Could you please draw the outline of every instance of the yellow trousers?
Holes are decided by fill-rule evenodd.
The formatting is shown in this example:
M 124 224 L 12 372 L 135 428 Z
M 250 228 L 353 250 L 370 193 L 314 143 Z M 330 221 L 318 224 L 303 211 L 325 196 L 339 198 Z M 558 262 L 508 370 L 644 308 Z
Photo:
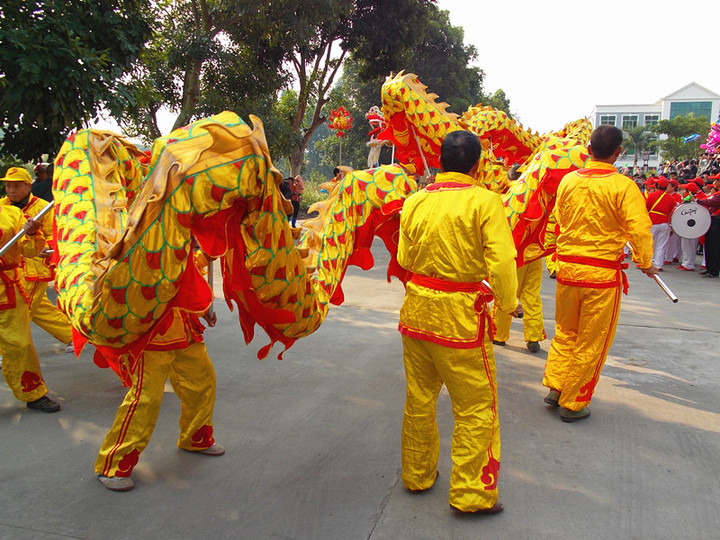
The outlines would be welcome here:
M 450 396 L 455 421 L 451 453 L 453 464 L 450 480 L 449 503 L 460 510 L 469 511 L 492 507 L 498 500 L 497 484 L 500 465 L 500 441 L 495 364 L 489 337 L 486 332 L 484 346 L 471 349 L 451 348 L 402 335 L 407 386 L 402 433 L 402 481 L 409 490 L 422 490 L 431 487 L 435 480 L 439 454 L 439 438 L 436 414 L 437 398 L 444 382 Z
M 30 318 L 28 306 L 25 302 L 17 285 L 13 285 L 15 289 L 16 307 L 0 310 L 0 355 L 2 355 L 2 373 L 5 380 L 17 399 L 23 402 L 28 402 L 36 400 L 46 395 L 48 391 L 41 374 L 39 360 L 31 339 Z
M 106 436 L 95 463 L 95 472 L 104 476 L 129 476 L 139 459 L 140 454 L 148 444 L 159 414 L 165 383 L 168 378 L 181 403 L 180 432 L 177 447 L 191 451 L 203 450 L 214 444 L 212 421 L 215 399 L 216 383 L 215 372 L 204 343 L 195 343 L 184 349 L 165 351 L 146 350 L 131 373 L 132 385 L 118 410 L 112 427 Z
M 524 313 L 523 320 L 524 338 L 526 342 L 533 341 L 542 341 L 546 339 L 544 328 L 541 299 L 540 294 L 543 267 L 542 261 L 538 259 L 517 269 L 518 293 L 518 299 L 522 304 Z M 494 305 L 493 310 L 493 316 L 496 328 L 495 341 L 505 341 L 509 340 L 512 315 L 499 310 Z
M 72 341 L 72 328 L 66 315 L 50 302 L 47 296 L 47 282 L 41 281 L 31 281 L 25 280 L 24 287 L 31 299 L 30 312 L 31 321 L 50 334 L 56 339 L 66 345 Z
M 556 220 L 553 214 L 549 219 L 545 231 L 544 246 L 546 249 L 556 244 L 557 237 L 555 233 Z M 555 272 L 557 264 L 556 265 L 555 254 L 554 252 L 544 257 L 545 265 L 550 275 Z
M 614 337 L 617 325 L 621 300 L 621 291 L 619 287 L 600 289 L 570 286 L 557 283 L 556 296 L 556 330 L 548 354 L 543 381 L 543 385 L 560 392 L 559 406 L 575 411 L 579 411 L 589 404 Z
M 555 272 L 557 264 L 556 265 L 556 261 L 552 258 L 556 255 L 553 253 L 549 255 L 547 255 L 544 259 L 545 265 L 549 274 L 553 274 L 553 272 Z

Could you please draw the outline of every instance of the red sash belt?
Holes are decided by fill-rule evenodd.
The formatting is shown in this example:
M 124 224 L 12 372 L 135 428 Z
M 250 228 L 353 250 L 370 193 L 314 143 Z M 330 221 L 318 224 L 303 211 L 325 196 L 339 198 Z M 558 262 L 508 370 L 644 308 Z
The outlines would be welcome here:
M 482 291 L 489 292 L 482 281 L 476 282 L 455 282 L 435 277 L 413 274 L 410 281 L 415 284 L 421 286 L 431 289 L 446 292 L 478 292 Z
M 6 271 L 15 270 L 19 265 L 0 265 L 0 279 L 4 284 L 6 293 L 7 301 L 3 303 L 0 303 L 0 309 L 10 309 L 16 307 L 15 283 L 17 283 L 17 278 L 14 271 L 12 277 L 6 273 Z
M 474 304 L 475 310 L 478 316 L 478 338 L 476 342 L 471 343 L 467 343 L 463 346 L 477 347 L 482 345 L 484 337 L 484 329 L 486 325 L 491 339 L 493 339 L 495 334 L 495 326 L 487 304 L 493 301 L 494 297 L 491 290 L 486 283 L 482 281 L 472 282 L 456 282 L 424 275 L 413 274 L 410 281 L 415 284 L 433 290 L 445 292 L 457 292 L 478 293 Z M 458 347 L 458 344 L 442 343 L 441 344 L 452 347 Z M 419 336 L 410 336 L 413 337 L 424 339 Z
M 579 256 L 563 255 L 557 254 L 557 260 L 559 261 L 601 268 L 614 269 L 618 270 L 615 282 L 568 281 L 558 276 L 557 281 L 565 285 L 586 287 L 591 288 L 612 288 L 622 286 L 624 295 L 628 293 L 629 285 L 626 274 L 623 270 L 628 268 L 628 264 L 621 261 L 625 260 L 622 253 L 619 259 L 615 261 L 585 256 Z

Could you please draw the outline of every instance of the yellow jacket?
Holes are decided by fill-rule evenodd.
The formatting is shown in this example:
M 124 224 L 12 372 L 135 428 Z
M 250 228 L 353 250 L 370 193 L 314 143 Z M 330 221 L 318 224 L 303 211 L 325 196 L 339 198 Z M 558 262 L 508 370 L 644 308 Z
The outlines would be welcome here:
M 22 273 L 20 267 L 23 257 L 33 257 L 40 253 L 45 245 L 44 235 L 39 231 L 33 236 L 25 235 L 0 258 L 0 309 L 7 309 L 15 307 L 15 288 L 11 285 L 15 284 L 23 291 L 21 283 Z M 10 206 L 0 206 L 0 247 L 4 246 L 14 235 L 20 231 L 25 221 L 22 212 L 17 208 Z
M 512 312 L 517 306 L 516 250 L 500 196 L 482 187 L 474 178 L 458 173 L 442 173 L 437 175 L 435 183 L 408 198 L 404 204 L 401 216 L 398 263 L 414 274 L 449 283 L 448 291 L 416 284 L 411 279 L 407 284 L 405 300 L 400 313 L 400 333 L 452 347 L 462 348 L 479 346 L 484 338 L 480 331 L 488 311 L 477 290 L 456 290 L 488 279 L 493 289 L 498 308 L 506 312 Z
M 633 258 L 642 269 L 651 266 L 653 244 L 650 220 L 643 197 L 637 186 L 630 178 L 618 173 L 614 166 L 604 163 L 590 160 L 586 168 L 567 174 L 559 185 L 554 212 L 559 228 L 559 235 L 557 239 L 557 281 L 568 285 L 606 287 L 621 284 L 619 262 L 623 257 L 623 247 L 629 241 L 633 249 Z M 601 267 L 602 261 L 619 264 L 617 268 Z
M 50 263 L 50 258 L 31 257 L 24 258 L 21 264 L 25 279 L 29 281 L 51 281 L 54 276 L 54 268 Z M 27 204 L 22 210 L 25 218 L 33 218 L 49 203 L 46 201 L 31 194 Z M 52 229 L 53 225 L 53 217 L 51 211 L 41 219 L 41 229 L 46 241 L 52 240 L 53 233 Z M 12 206 L 9 197 L 5 197 L 0 200 L 0 205 L 5 206 Z

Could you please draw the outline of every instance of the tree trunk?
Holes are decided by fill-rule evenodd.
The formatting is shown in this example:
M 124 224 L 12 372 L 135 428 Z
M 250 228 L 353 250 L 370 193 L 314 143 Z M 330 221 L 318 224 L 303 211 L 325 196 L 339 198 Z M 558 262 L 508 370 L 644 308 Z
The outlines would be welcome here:
M 304 159 L 304 152 L 306 147 L 305 143 L 300 149 L 299 147 L 291 157 L 290 162 L 291 170 L 290 174 L 293 178 L 301 172 L 302 166 Z
M 146 121 L 145 123 L 147 131 L 147 134 L 150 140 L 154 140 L 162 136 L 162 134 L 157 121 L 157 114 L 158 110 L 157 108 L 154 110 L 148 110 L 146 114 Z
M 305 131 L 300 145 L 290 159 L 291 169 L 291 174 L 294 176 L 300 173 L 304 159 L 304 153 L 310 140 L 319 127 L 321 125 L 326 121 L 326 117 L 320 116 L 320 112 L 327 100 L 321 100 L 316 108 L 316 111 L 310 128 Z
M 323 108 L 329 100 L 327 96 L 334 80 L 346 54 L 344 49 L 334 64 L 331 58 L 332 45 L 336 38 L 332 38 L 327 41 L 324 47 L 325 52 L 317 55 L 313 63 L 311 75 L 306 74 L 306 58 L 297 56 L 293 61 L 300 84 L 300 90 L 298 98 L 298 108 L 294 118 L 293 127 L 296 131 L 300 129 L 307 110 L 311 92 L 308 81 L 315 81 L 315 92 L 317 99 L 310 127 L 304 132 L 302 142 L 290 158 L 291 174 L 294 176 L 300 173 L 304 159 L 304 153 L 310 140 L 320 125 L 324 123 L 327 118 L 321 115 Z
M 172 131 L 186 125 L 191 121 L 195 111 L 195 108 L 198 102 L 200 93 L 200 84 L 201 62 L 195 61 L 189 66 L 185 73 L 183 87 L 183 97 L 180 112 L 174 123 Z

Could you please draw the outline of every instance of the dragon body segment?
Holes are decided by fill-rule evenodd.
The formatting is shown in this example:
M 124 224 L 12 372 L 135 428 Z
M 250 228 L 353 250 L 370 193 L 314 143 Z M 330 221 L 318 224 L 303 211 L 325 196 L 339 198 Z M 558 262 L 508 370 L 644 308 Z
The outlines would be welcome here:
M 403 200 L 416 186 L 400 167 L 381 168 L 367 173 L 349 174 L 337 188 L 337 196 L 324 214 L 321 248 L 314 254 L 313 273 L 309 273 L 286 217 L 286 201 L 279 192 L 280 173 L 272 166 L 260 120 L 253 117 L 252 129 L 228 111 L 182 128 L 155 142 L 149 164 L 146 156 L 127 141 L 109 132 L 86 130 L 70 135 L 55 161 L 56 234 L 59 248 L 58 273 L 59 305 L 68 315 L 75 330 L 76 349 L 89 340 L 109 361 L 124 353 L 139 354 L 154 334 L 162 330 L 164 321 L 173 308 L 202 314 L 212 302 L 211 290 L 192 262 L 194 240 L 206 255 L 221 258 L 224 295 L 230 306 L 237 305 L 246 341 L 252 340 L 255 324 L 259 324 L 273 340 L 258 353 L 263 358 L 277 340 L 287 346 L 317 329 L 326 316 L 328 303 L 335 297 L 348 263 L 372 264 L 362 246 L 368 247 L 376 230 L 395 218 Z
M 86 130 L 71 134 L 57 155 L 54 180 L 59 302 L 74 326 L 76 350 L 89 340 L 108 362 L 122 354 L 138 355 L 155 334 L 162 331 L 172 309 L 202 314 L 212 302 L 212 292 L 193 261 L 196 246 L 207 256 L 220 259 L 224 296 L 232 310 L 236 305 L 245 340 L 250 343 L 257 323 L 272 339 L 257 355 L 263 359 L 276 341 L 287 347 L 316 330 L 326 317 L 330 303 L 343 302 L 341 283 L 349 263 L 368 270 L 374 264 L 370 249 L 374 236 L 382 238 L 392 256 L 387 276 L 407 277 L 396 261 L 399 215 L 404 200 L 418 189 L 412 172 L 421 173 L 439 165 L 439 147 L 447 133 L 464 128 L 477 133 L 484 148 L 479 177 L 488 188 L 501 193 L 519 253 L 519 265 L 534 259 L 553 249 L 543 245 L 544 230 L 560 178 L 588 160 L 583 145 L 589 134 L 588 121 L 580 121 L 545 136 L 530 133 L 498 110 L 475 106 L 461 117 L 446 111 L 412 74 L 389 78 L 383 88 L 383 110 L 388 126 L 380 137 L 393 141 L 401 164 L 348 173 L 341 181 L 324 184 L 330 196 L 309 209 L 319 216 L 306 221 L 298 246 L 294 243 L 301 232 L 290 228 L 286 215 L 288 203 L 278 190 L 282 176 L 272 165 L 260 120 L 252 116 L 252 128 L 230 111 L 191 124 L 155 141 L 150 158 L 127 141 L 110 132 Z M 521 178 L 508 181 L 508 162 L 523 160 Z
M 446 111 L 448 104 L 436 102 L 437 94 L 427 94 L 415 74 L 400 74 L 388 78 L 382 88 L 383 111 L 388 121 L 388 129 L 381 135 L 396 144 L 398 160 L 417 174 L 428 174 L 427 167 L 439 167 L 440 146 L 445 135 L 453 130 L 464 129 L 474 132 L 479 138 L 484 148 L 477 177 L 487 188 L 501 194 L 518 251 L 518 266 L 530 262 L 553 250 L 555 245 L 544 246 L 544 232 L 547 220 L 552 211 L 556 189 L 563 175 L 584 165 L 589 157 L 585 147 L 592 127 L 586 118 L 567 124 L 560 130 L 543 135 L 533 133 L 511 119 L 502 111 L 478 105 L 470 108 L 460 117 Z M 520 164 L 521 177 L 511 182 L 506 175 L 512 163 Z
M 143 165 L 140 151 L 113 134 L 87 130 L 71 135 L 57 156 L 54 189 L 56 201 L 56 223 L 60 257 L 58 275 L 59 303 L 80 335 L 104 350 L 132 351 L 137 342 L 152 335 L 168 311 L 173 307 L 203 313 L 212 300 L 208 286 L 198 274 L 194 264 L 186 264 L 192 253 L 191 231 L 209 255 L 223 255 L 231 246 L 227 233 L 233 216 L 248 216 L 249 201 L 265 200 L 265 208 L 271 212 L 275 193 L 270 187 L 280 175 L 272 167 L 259 123 L 252 130 L 231 113 L 225 113 L 181 129 L 156 142 L 149 166 Z M 225 238 L 210 240 L 206 230 L 210 223 L 224 225 Z
M 395 257 L 397 250 L 397 232 L 399 228 L 399 212 L 405 199 L 417 190 L 417 182 L 401 166 L 381 166 L 365 171 L 351 171 L 340 182 L 329 182 L 322 185 L 329 193 L 328 198 L 309 207 L 310 212 L 318 211 L 318 216 L 303 223 L 305 230 L 300 242 L 300 250 L 304 253 L 307 268 L 317 269 L 318 279 L 331 271 L 330 277 L 339 283 L 344 271 L 339 276 L 331 270 L 338 266 L 337 261 L 347 259 L 348 263 L 364 269 L 372 268 L 374 263 L 370 248 L 375 234 L 383 240 L 391 253 L 391 262 L 388 275 L 404 276 L 404 272 L 397 264 Z M 334 303 L 340 303 L 343 297 L 342 290 L 338 288 L 330 300 Z
M 437 95 L 425 93 L 426 88 L 414 74 L 405 74 L 401 73 L 394 77 L 388 77 L 381 90 L 382 102 L 382 110 L 388 126 L 377 138 L 391 140 L 396 147 L 396 158 L 410 172 L 422 174 L 430 167 L 439 168 L 440 145 L 446 134 L 463 128 L 458 121 L 458 115 L 447 111 L 447 104 L 435 102 Z
M 491 150 L 494 157 L 509 165 L 525 162 L 541 144 L 541 137 L 524 128 L 513 120 L 503 111 L 486 106 L 475 106 L 470 108 L 461 116 L 460 123 L 464 129 L 471 131 L 487 143 L 487 148 Z

